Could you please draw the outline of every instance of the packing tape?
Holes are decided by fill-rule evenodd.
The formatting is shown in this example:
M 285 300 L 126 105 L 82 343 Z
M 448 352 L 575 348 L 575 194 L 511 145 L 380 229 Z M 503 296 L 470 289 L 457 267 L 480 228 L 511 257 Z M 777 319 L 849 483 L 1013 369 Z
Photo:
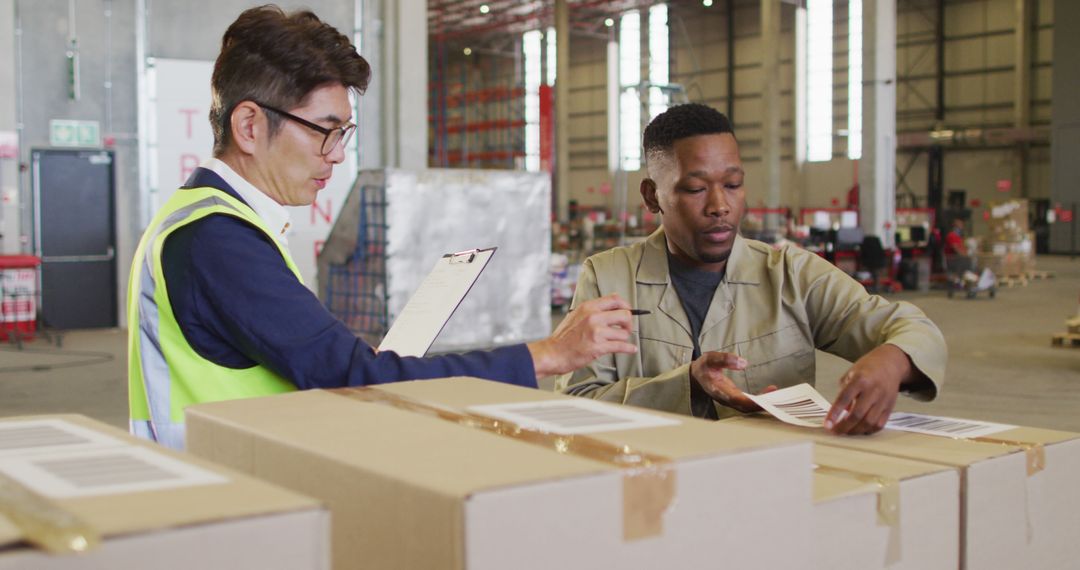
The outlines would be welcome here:
M 814 463 L 814 472 L 838 476 L 877 486 L 876 495 L 877 523 L 888 528 L 888 536 L 885 565 L 893 565 L 901 560 L 900 521 L 900 483 L 898 479 L 878 475 L 845 468 L 823 465 Z
M 877 495 L 877 517 L 878 523 L 887 526 L 894 527 L 899 525 L 900 510 L 899 497 L 899 480 L 894 478 L 842 468 L 818 464 L 814 464 L 815 472 L 843 477 L 878 486 Z
M 624 540 L 630 541 L 661 535 L 663 531 L 663 517 L 674 502 L 676 491 L 676 475 L 670 458 L 637 450 L 625 445 L 613 444 L 590 436 L 558 434 L 522 427 L 512 422 L 416 400 L 372 387 L 332 389 L 331 392 L 360 401 L 385 405 L 439 419 L 547 448 L 557 453 L 589 459 L 609 464 L 621 469 L 623 481 L 623 528 Z
M 996 444 L 1021 448 L 1025 451 L 1027 458 L 1027 472 L 1028 476 L 1034 475 L 1044 470 L 1046 465 L 1045 446 L 1041 443 L 1018 441 L 989 437 L 964 438 L 960 438 L 978 442 Z
M 984 436 L 969 439 L 973 441 L 1002 445 L 1012 447 L 1019 447 L 1025 451 L 1027 472 L 1029 478 L 1045 469 L 1046 464 L 1045 447 L 1042 443 L 1038 443 L 989 437 Z M 1024 485 L 1024 495 L 1027 541 L 1030 544 L 1034 538 L 1035 530 L 1035 518 L 1032 511 L 1030 492 L 1028 485 Z
M 22 533 L 22 538 L 33 545 L 53 554 L 63 554 L 84 552 L 97 547 L 101 541 L 100 533 L 75 515 L 30 490 L 20 483 L 4 474 L 0 473 L 0 513 L 10 520 Z

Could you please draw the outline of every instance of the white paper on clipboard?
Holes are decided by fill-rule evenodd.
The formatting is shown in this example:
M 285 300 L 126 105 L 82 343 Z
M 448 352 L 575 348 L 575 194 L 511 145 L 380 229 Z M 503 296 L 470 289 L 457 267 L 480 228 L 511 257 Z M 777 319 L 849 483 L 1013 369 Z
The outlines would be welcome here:
M 498 248 L 493 248 L 471 250 L 445 255 L 436 262 L 435 266 L 413 294 L 384 337 L 378 348 L 380 352 L 391 351 L 403 356 L 424 356 Z

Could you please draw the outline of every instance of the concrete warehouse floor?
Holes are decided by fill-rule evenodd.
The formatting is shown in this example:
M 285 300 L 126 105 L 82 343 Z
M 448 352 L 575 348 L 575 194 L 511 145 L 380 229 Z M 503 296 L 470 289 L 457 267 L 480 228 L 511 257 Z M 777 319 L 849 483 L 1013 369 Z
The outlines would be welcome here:
M 1080 291 L 1080 260 L 1066 257 L 1039 256 L 1037 268 L 1055 273 L 1053 278 L 1032 281 L 1028 286 L 1000 290 L 993 301 L 983 293 L 975 300 L 947 298 L 944 291 L 896 294 L 893 298 L 911 301 L 922 308 L 942 329 L 949 345 L 948 377 L 943 392 L 934 403 L 925 404 L 901 397 L 899 410 L 1076 431 L 1080 433 L 1080 347 L 1051 347 L 1051 335 L 1065 330 L 1064 320 L 1077 314 Z M 65 332 L 59 349 L 42 337 L 25 345 L 24 351 L 7 344 L 0 345 L 0 416 L 46 413 L 81 413 L 120 427 L 127 426 L 126 332 L 118 330 Z M 818 388 L 829 399 L 836 395 L 836 381 L 848 365 L 841 359 L 819 352 L 817 374 Z M 551 386 L 550 378 L 541 384 Z

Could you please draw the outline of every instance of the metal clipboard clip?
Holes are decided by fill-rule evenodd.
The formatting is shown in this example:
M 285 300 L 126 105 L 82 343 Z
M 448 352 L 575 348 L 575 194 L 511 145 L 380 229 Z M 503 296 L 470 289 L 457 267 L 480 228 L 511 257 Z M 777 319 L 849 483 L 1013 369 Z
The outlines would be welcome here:
M 480 250 L 478 249 L 473 249 L 449 254 L 450 259 L 449 264 L 469 263 L 473 262 Z

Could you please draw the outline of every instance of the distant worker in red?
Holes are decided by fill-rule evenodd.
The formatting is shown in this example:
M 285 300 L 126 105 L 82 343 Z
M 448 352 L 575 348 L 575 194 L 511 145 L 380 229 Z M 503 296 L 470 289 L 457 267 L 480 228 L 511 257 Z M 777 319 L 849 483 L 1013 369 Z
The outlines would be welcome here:
M 967 255 L 968 253 L 964 241 L 964 237 L 965 221 L 960 218 L 955 218 L 952 223 L 952 229 L 946 234 L 944 242 L 944 250 L 946 255 Z

